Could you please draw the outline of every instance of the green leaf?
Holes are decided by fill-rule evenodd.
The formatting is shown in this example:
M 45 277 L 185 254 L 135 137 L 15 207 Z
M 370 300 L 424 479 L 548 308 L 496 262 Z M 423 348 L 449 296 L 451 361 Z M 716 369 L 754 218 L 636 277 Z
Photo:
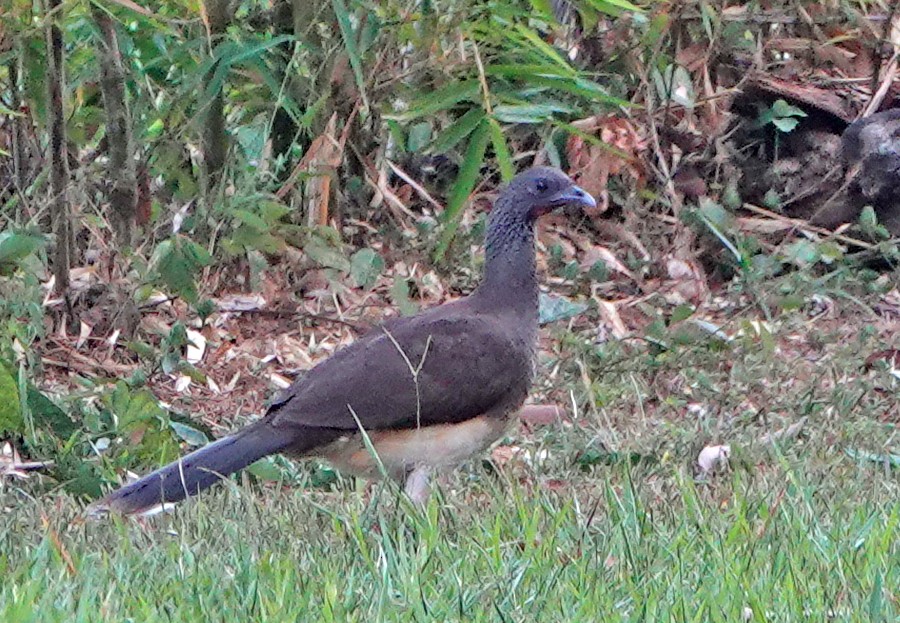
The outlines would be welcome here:
M 699 203 L 698 208 L 703 217 L 720 229 L 724 230 L 730 228 L 733 224 L 733 219 L 732 214 L 721 205 L 709 197 L 701 197 Z
M 256 214 L 250 211 L 242 209 L 234 209 L 230 212 L 236 219 L 243 223 L 260 232 L 269 232 L 270 226 L 266 221 Z
M 588 309 L 588 305 L 583 303 L 575 303 L 564 297 L 545 294 L 541 293 L 539 299 L 539 320 L 540 324 L 544 324 L 570 318 L 582 313 Z
M 180 296 L 193 303 L 196 299 L 197 293 L 194 278 L 201 268 L 209 264 L 211 259 L 207 251 L 200 245 L 182 236 L 176 236 L 160 243 L 155 250 L 151 261 L 158 278 L 171 292 Z
M 786 117 L 784 118 L 777 118 L 773 119 L 773 125 L 780 131 L 784 133 L 788 133 L 795 129 L 799 123 L 798 119 L 791 117 Z
M 846 448 L 845 453 L 851 458 L 861 461 L 867 461 L 882 464 L 890 465 L 891 467 L 900 468 L 900 455 L 894 454 L 883 454 L 850 448 Z
M 503 182 L 508 182 L 515 176 L 515 167 L 504 135 L 500 124 L 494 119 L 490 119 L 491 140 L 495 156 L 499 165 L 501 174 L 501 178 Z
M 800 239 L 787 246 L 785 250 L 785 256 L 786 260 L 797 265 L 797 266 L 802 267 L 814 264 L 820 259 L 819 251 L 816 244 L 809 240 Z
M 395 276 L 393 283 L 390 289 L 390 294 L 392 302 L 400 311 L 403 316 L 407 316 L 415 314 L 418 310 L 417 306 L 409 299 L 409 287 L 406 279 L 400 276 Z
M 876 239 L 888 239 L 892 236 L 884 226 L 878 222 L 877 216 L 872 206 L 866 205 L 860 213 L 859 222 L 860 227 L 865 234 Z
M 802 309 L 805 304 L 805 300 L 801 296 L 795 295 L 787 295 L 778 300 L 778 306 L 784 311 L 794 311 Z
M 80 462 L 71 472 L 66 474 L 65 485 L 66 492 L 75 497 L 82 497 L 93 499 L 100 497 L 103 491 L 103 480 L 100 476 L 95 465 L 85 462 Z
M 589 4 L 598 10 L 609 15 L 616 17 L 620 15 L 624 11 L 643 13 L 643 9 L 625 0 L 589 0 Z
M 410 127 L 407 139 L 407 151 L 413 153 L 417 153 L 423 150 L 430 141 L 432 134 L 432 127 L 430 122 L 420 122 Z
M 884 621 L 884 610 L 883 579 L 881 571 L 876 571 L 875 579 L 868 605 L 869 613 L 869 621 L 876 623 Z
M 208 59 L 195 73 L 200 76 L 206 76 L 211 70 L 214 74 L 207 80 L 203 95 L 203 101 L 209 101 L 221 93 L 232 66 L 248 61 L 251 66 L 261 57 L 263 52 L 293 39 L 291 35 L 282 35 L 253 41 L 249 44 L 245 44 L 227 40 L 220 43 L 214 48 L 212 57 Z
M 0 436 L 4 433 L 24 433 L 24 421 L 18 394 L 17 382 L 4 363 L 0 361 Z
M 873 206 L 867 204 L 862 210 L 859 217 L 859 224 L 862 229 L 867 232 L 873 231 L 878 224 L 877 218 Z
M 609 269 L 606 263 L 602 260 L 597 260 L 592 265 L 588 271 L 588 277 L 593 281 L 598 283 L 607 281 L 609 278 Z
M 8 231 L 4 231 L 0 233 L 0 268 L 4 265 L 14 265 L 31 254 L 44 245 L 45 239 L 41 236 L 29 234 L 24 234 Z
M 790 105 L 784 99 L 778 99 L 770 107 L 763 109 L 760 113 L 755 125 L 761 127 L 770 123 L 778 130 L 784 133 L 792 131 L 799 123 L 801 117 L 807 117 L 807 113 L 795 106 Z
M 841 259 L 844 255 L 842 247 L 837 243 L 833 241 L 826 241 L 818 244 L 818 250 L 822 261 L 829 265 Z
M 284 479 L 283 472 L 271 457 L 267 457 L 255 462 L 248 467 L 247 471 L 255 477 L 263 481 L 274 482 L 278 482 Z
M 517 27 L 515 32 L 522 37 L 549 60 L 573 75 L 576 73 L 567 60 L 557 52 L 558 51 L 546 42 L 532 29 L 520 24 Z
M 670 318 L 670 325 L 683 321 L 692 316 L 695 310 L 694 310 L 693 306 L 684 304 L 676 307 L 673 311 Z
M 441 217 L 446 225 L 435 253 L 436 262 L 442 260 L 452 241 L 459 226 L 463 209 L 469 197 L 477 182 L 489 138 L 489 125 L 484 119 L 473 132 L 470 138 L 462 166 L 451 190 L 446 209 Z
M 472 132 L 481 122 L 485 117 L 486 114 L 481 107 L 471 109 L 450 126 L 441 131 L 435 139 L 430 151 L 436 153 L 444 153 L 451 149 Z
M 279 46 L 283 43 L 294 41 L 293 35 L 279 35 L 272 37 L 263 39 L 248 45 L 243 45 L 235 46 L 235 53 L 227 58 L 228 62 L 232 64 L 237 64 L 246 60 L 257 59 L 261 57 L 262 52 Z
M 773 103 L 771 108 L 773 115 L 777 118 L 800 117 L 808 117 L 807 113 L 801 109 L 795 106 L 788 104 L 784 99 L 778 99 Z
M 27 389 L 27 402 L 29 411 L 36 428 L 50 431 L 57 437 L 64 440 L 68 439 L 80 429 L 79 425 L 64 411 L 35 387 L 29 385 Z
M 332 5 L 336 16 L 346 52 L 350 62 L 354 75 L 358 91 L 362 99 L 364 111 L 368 109 L 368 100 L 366 94 L 366 81 L 364 76 L 363 65 L 358 48 L 356 34 L 353 29 L 349 12 L 344 0 L 332 0 Z
M 570 112 L 571 108 L 558 104 L 523 104 L 521 105 L 499 105 L 494 108 L 493 112 L 493 116 L 496 120 L 508 123 L 536 124 L 545 122 L 552 119 L 554 113 L 561 112 Z
M 404 130 L 400 123 L 393 119 L 386 119 L 385 123 L 386 123 L 389 133 L 395 144 L 399 149 L 405 152 L 406 148 L 406 140 Z
M 190 445 L 197 447 L 205 445 L 209 442 L 207 435 L 201 431 L 193 427 L 183 423 L 170 420 L 169 424 L 176 435 Z
M 165 128 L 165 122 L 161 119 L 156 119 L 145 129 L 144 136 L 145 140 L 151 141 L 161 136 Z
M 257 208 L 262 218 L 268 222 L 274 224 L 289 213 L 291 212 L 291 208 L 277 201 L 269 200 L 263 200 L 258 203 Z
M 545 19 L 554 19 L 554 14 L 550 0 L 530 0 L 530 3 L 534 12 L 540 14 Z
M 569 67 L 561 67 L 557 65 L 541 64 L 496 64 L 485 68 L 485 73 L 489 76 L 498 76 L 514 78 L 518 78 L 527 81 L 534 77 L 540 76 L 545 77 L 563 77 L 568 79 L 576 77 L 576 73 Z
M 477 98 L 480 86 L 477 80 L 469 80 L 462 82 L 455 82 L 439 90 L 422 97 L 412 102 L 406 112 L 393 115 L 385 115 L 385 119 L 393 119 L 399 121 L 411 121 L 429 115 L 448 110 L 463 100 Z
M 384 268 L 384 259 L 371 248 L 363 248 L 352 255 L 350 263 L 350 273 L 357 286 L 368 289 L 373 286 L 377 278 L 382 272 Z
M 320 266 L 339 270 L 345 273 L 350 271 L 351 266 L 350 262 L 341 249 L 335 247 L 318 235 L 311 235 L 307 239 L 304 245 L 303 250 L 313 261 Z

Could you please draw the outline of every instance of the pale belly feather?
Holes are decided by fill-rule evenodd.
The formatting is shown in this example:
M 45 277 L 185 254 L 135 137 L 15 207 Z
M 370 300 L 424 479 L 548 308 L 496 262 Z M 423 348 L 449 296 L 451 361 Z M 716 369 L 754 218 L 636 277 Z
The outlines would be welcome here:
M 481 416 L 461 423 L 430 426 L 417 429 L 368 432 L 371 443 L 390 477 L 402 479 L 411 468 L 423 465 L 438 467 L 455 465 L 486 449 L 504 434 L 509 424 L 508 420 L 495 417 Z M 341 437 L 316 454 L 326 459 L 342 472 L 363 477 L 372 478 L 380 476 L 380 470 L 374 456 L 365 445 L 359 433 Z

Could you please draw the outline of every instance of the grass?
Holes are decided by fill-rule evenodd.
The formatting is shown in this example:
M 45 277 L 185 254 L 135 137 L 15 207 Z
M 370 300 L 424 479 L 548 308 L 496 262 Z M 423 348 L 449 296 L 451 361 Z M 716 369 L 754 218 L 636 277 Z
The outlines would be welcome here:
M 169 515 L 141 521 L 82 522 L 82 505 L 63 493 L 37 493 L 31 482 L 0 489 L 0 575 L 0 621 L 432 621 L 896 621 L 900 615 L 900 484 L 890 454 L 897 454 L 897 383 L 883 365 L 866 372 L 860 365 L 870 353 L 893 345 L 892 330 L 854 301 L 837 301 L 829 318 L 811 320 L 804 312 L 779 313 L 765 332 L 751 331 L 752 307 L 729 311 L 721 328 L 735 337 L 728 345 L 701 334 L 681 335 L 677 327 L 653 343 L 596 345 L 576 332 L 553 329 L 539 392 L 579 406 L 568 422 L 510 436 L 518 451 L 499 468 L 473 461 L 446 478 L 423 511 L 413 509 L 392 485 L 365 493 L 350 486 L 265 489 L 233 482 Z M 694 464 L 698 452 L 707 443 L 729 443 L 734 451 L 729 470 L 698 478 Z M 800 434 L 765 443 L 763 434 L 805 421 Z
M 5 525 L 2 535 L 0 610 L 3 621 L 148 621 L 193 620 L 362 621 L 485 620 L 508 621 L 799 621 L 894 621 L 899 611 L 895 586 L 900 585 L 898 486 L 876 468 L 847 466 L 847 480 L 838 488 L 802 475 L 801 467 L 784 458 L 765 481 L 740 472 L 714 485 L 697 485 L 676 469 L 659 469 L 650 474 L 621 465 L 594 477 L 595 496 L 573 496 L 515 484 L 476 483 L 473 490 L 433 500 L 424 512 L 408 514 L 396 500 L 376 495 L 368 506 L 356 494 L 309 496 L 297 492 L 268 499 L 247 494 L 209 496 L 176 516 L 143 527 L 134 523 L 105 525 L 71 523 L 78 509 L 63 500 L 44 500 L 19 508 L 19 521 Z M 672 478 L 670 499 L 650 499 L 641 493 L 641 478 Z M 53 508 L 54 517 L 45 528 L 37 517 Z

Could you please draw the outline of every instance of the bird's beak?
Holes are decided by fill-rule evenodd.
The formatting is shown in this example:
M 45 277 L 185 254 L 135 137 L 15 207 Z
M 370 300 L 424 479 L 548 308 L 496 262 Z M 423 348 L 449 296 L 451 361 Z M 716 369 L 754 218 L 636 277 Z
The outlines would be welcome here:
M 591 195 L 581 188 L 573 184 L 563 190 L 552 198 L 550 202 L 553 209 L 570 206 L 574 207 L 577 206 L 583 209 L 596 208 L 596 201 Z

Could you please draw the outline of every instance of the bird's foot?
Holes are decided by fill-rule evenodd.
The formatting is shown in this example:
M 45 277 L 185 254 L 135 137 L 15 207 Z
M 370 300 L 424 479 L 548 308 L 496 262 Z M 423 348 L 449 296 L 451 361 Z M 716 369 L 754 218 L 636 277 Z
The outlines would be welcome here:
M 419 506 L 424 506 L 429 498 L 431 487 L 430 488 L 431 467 L 424 465 L 418 465 L 411 470 L 407 475 L 404 490 L 413 503 Z

